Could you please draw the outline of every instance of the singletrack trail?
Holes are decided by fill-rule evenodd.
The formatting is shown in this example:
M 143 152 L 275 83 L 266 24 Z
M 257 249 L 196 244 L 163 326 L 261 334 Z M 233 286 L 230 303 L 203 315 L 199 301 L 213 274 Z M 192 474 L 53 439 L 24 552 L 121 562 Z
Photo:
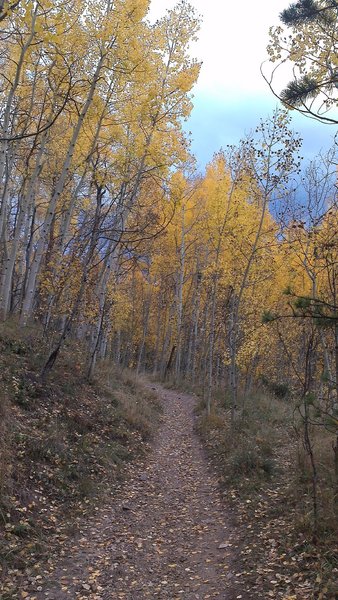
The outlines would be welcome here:
M 150 598 L 162 600 L 202 600 L 213 599 L 232 600 L 247 597 L 236 584 L 234 547 L 229 543 L 227 519 L 220 495 L 217 478 L 206 458 L 199 440 L 194 431 L 194 397 L 153 385 L 163 402 L 163 422 L 156 436 L 151 453 L 135 467 L 112 502 L 99 509 L 83 526 L 79 535 L 64 545 L 63 556 L 51 558 L 48 570 L 41 574 L 40 585 L 34 590 L 27 586 L 28 598 L 56 600 L 87 598 L 94 600 L 141 600 Z

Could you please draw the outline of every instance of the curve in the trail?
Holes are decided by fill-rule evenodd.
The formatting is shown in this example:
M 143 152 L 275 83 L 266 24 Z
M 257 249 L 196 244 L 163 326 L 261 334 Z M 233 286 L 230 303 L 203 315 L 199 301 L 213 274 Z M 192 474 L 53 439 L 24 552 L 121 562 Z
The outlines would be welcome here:
M 207 461 L 200 443 L 193 429 L 194 397 L 154 386 L 162 399 L 164 410 L 163 421 L 151 453 L 124 484 L 113 504 L 100 509 L 83 528 L 80 537 L 65 546 L 63 556 L 51 561 L 49 570 L 41 580 L 38 591 L 28 590 L 36 599 L 63 600 L 67 598 L 90 598 L 94 600 L 141 600 L 150 598 L 162 600 L 195 600 L 244 598 L 233 584 L 231 547 L 227 544 L 227 520 L 219 493 L 217 478 Z

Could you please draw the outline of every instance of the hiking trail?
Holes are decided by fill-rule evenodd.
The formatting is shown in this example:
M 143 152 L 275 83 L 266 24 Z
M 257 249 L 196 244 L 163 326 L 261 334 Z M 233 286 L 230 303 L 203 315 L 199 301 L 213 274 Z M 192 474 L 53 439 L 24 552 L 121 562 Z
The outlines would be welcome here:
M 197 600 L 246 598 L 239 589 L 233 572 L 236 550 L 229 541 L 227 517 L 221 498 L 217 477 L 207 459 L 201 444 L 194 430 L 194 408 L 196 400 L 193 396 L 164 388 L 154 384 L 152 388 L 156 390 L 163 405 L 163 419 L 154 441 L 152 451 L 132 471 L 111 503 L 98 509 L 84 525 L 76 538 L 70 539 L 63 547 L 62 556 L 50 558 L 48 571 L 43 573 L 35 590 L 27 587 L 28 598 L 56 600 L 89 598 L 93 600 L 141 600 L 149 598 L 164 600 Z

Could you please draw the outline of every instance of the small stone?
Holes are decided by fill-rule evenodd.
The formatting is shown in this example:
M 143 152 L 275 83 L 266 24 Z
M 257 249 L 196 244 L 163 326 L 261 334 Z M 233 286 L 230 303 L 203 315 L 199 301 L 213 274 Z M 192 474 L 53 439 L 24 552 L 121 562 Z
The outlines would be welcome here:
M 91 586 L 88 584 L 82 584 L 82 588 L 87 591 L 91 591 Z

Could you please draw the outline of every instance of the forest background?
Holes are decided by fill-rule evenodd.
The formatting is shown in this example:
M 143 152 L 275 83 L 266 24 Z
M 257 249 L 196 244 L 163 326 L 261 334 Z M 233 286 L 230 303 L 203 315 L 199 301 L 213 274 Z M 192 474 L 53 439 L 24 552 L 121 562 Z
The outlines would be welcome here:
M 335 2 L 300 2 L 283 14 L 284 25 L 271 29 L 268 49 L 272 74 L 286 59 L 294 65 L 295 78 L 280 94 L 284 104 L 262 120 L 238 143 L 216 151 L 203 173 L 197 170 L 184 126 L 192 108 L 192 90 L 198 78 L 201 64 L 190 56 L 189 47 L 199 33 L 199 19 L 187 2 L 181 2 L 153 24 L 147 20 L 147 0 L 107 1 L 64 0 L 28 2 L 1 2 L 0 260 L 1 264 L 0 305 L 2 328 L 4 398 L 2 428 L 11 437 L 2 436 L 1 490 L 5 498 L 13 485 L 13 444 L 26 453 L 26 441 L 19 437 L 8 406 L 13 403 L 23 419 L 26 410 L 35 410 L 39 394 L 44 394 L 66 359 L 78 376 L 93 382 L 108 362 L 190 387 L 200 394 L 205 415 L 201 428 L 204 436 L 239 474 L 251 479 L 271 477 L 278 461 L 276 435 L 293 442 L 293 464 L 299 464 L 304 485 L 302 523 L 314 543 L 332 536 L 338 473 L 337 414 L 338 375 L 336 146 L 308 163 L 302 162 L 300 136 L 293 131 L 289 109 L 293 108 L 335 128 L 337 50 L 336 45 L 337 6 Z M 224 430 L 228 431 L 229 448 L 224 448 Z M 26 357 L 34 347 L 34 365 Z M 21 366 L 13 367 L 13 351 Z M 275 80 L 266 75 L 271 89 Z

